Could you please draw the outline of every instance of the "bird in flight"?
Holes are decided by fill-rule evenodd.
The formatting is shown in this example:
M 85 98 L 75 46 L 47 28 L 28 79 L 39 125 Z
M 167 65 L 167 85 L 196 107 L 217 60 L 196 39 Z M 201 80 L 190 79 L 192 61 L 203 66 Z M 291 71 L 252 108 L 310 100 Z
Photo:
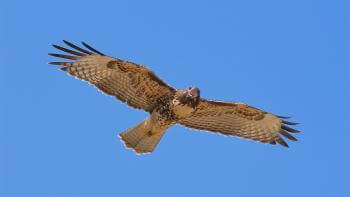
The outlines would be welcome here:
M 55 48 L 67 54 L 48 53 L 52 56 L 65 59 L 72 60 L 68 62 L 57 61 L 48 63 L 50 64 L 62 66 L 60 69 L 74 76 L 95 86 L 104 93 L 114 97 L 132 107 L 138 109 L 142 109 L 150 114 L 148 118 L 135 126 L 119 134 L 126 147 L 131 149 L 140 154 L 153 152 L 155 148 L 168 128 L 176 124 L 199 130 L 205 130 L 225 135 L 241 137 L 269 144 L 276 144 L 276 142 L 285 147 L 289 147 L 282 137 L 295 141 L 298 140 L 290 134 L 301 132 L 286 125 L 296 125 L 297 123 L 286 121 L 288 117 L 278 116 L 239 102 L 228 102 L 211 100 L 205 99 L 200 97 L 200 90 L 196 87 L 190 87 L 187 89 L 177 89 L 170 86 L 163 81 L 145 66 L 105 55 L 82 41 L 83 48 L 64 40 L 63 42 L 71 49 L 55 45 L 51 45 Z

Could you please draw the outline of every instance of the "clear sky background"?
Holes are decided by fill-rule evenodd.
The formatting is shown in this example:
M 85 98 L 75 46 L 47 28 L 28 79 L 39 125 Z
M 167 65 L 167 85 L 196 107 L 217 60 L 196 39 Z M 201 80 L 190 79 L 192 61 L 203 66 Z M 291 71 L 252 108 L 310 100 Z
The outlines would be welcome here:
M 37 197 L 116 196 L 288 196 L 349 196 L 350 166 L 349 150 L 350 134 L 349 51 L 349 21 L 345 13 L 349 11 L 349 4 L 344 1 L 301 0 L 287 1 L 272 0 L 198 1 L 117 1 L 113 3 L 106 1 L 8 1 L 0 2 L 0 67 L 0 196 L 11 197 L 33 196 Z M 292 116 L 291 120 L 303 123 L 297 127 L 302 133 L 295 135 L 300 141 L 289 142 L 290 148 L 262 144 L 236 138 L 195 131 L 178 126 L 170 128 L 152 155 L 138 156 L 124 147 L 117 136 L 119 132 L 129 128 L 146 118 L 147 114 L 130 108 L 111 97 L 104 96 L 94 88 L 61 72 L 47 62 L 54 60 L 46 53 L 57 52 L 50 44 L 62 44 L 62 38 L 76 43 L 85 41 L 106 54 L 146 65 L 169 84 L 180 89 L 193 85 L 200 88 L 203 97 L 231 101 L 241 101 L 279 115 Z

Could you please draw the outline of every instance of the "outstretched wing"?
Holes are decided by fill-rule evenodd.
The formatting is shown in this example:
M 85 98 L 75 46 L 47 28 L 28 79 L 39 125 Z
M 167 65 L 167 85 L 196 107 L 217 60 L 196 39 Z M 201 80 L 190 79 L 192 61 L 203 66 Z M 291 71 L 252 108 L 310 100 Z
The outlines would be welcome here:
M 82 43 L 87 49 L 81 48 L 69 42 L 65 41 L 63 42 L 74 50 L 65 48 L 55 45 L 53 47 L 71 55 L 49 53 L 49 55 L 56 57 L 72 60 L 72 62 L 50 62 L 50 64 L 64 66 L 60 69 L 70 74 L 90 83 L 94 85 L 106 94 L 113 96 L 122 101 L 135 108 L 142 109 L 146 111 L 151 112 L 156 103 L 158 98 L 175 92 L 175 89 L 169 86 L 155 75 L 152 71 L 143 66 L 130 62 L 107 56 L 83 42 Z
M 201 99 L 201 100 L 194 114 L 187 118 L 180 120 L 179 123 L 187 127 L 202 130 L 206 130 L 223 134 L 225 135 L 238 136 L 265 143 L 276 144 L 276 142 L 286 147 L 288 147 L 287 143 L 281 138 L 280 134 L 289 139 L 294 141 L 298 141 L 288 132 L 295 133 L 300 132 L 285 125 L 294 125 L 298 124 L 282 120 L 289 117 L 286 117 L 277 116 L 247 105 L 240 103 L 232 103 L 228 102 L 212 101 Z

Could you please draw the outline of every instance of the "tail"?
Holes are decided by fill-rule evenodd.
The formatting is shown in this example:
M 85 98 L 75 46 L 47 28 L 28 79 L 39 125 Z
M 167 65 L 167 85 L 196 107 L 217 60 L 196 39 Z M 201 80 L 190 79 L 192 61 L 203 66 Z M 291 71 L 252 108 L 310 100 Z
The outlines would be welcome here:
M 152 124 L 149 119 L 148 119 L 129 129 L 128 130 L 121 133 L 119 135 L 121 139 L 124 143 L 126 147 L 132 149 L 137 153 L 141 154 L 145 153 L 149 153 L 153 152 L 153 151 L 159 142 L 165 132 L 165 130 L 157 131 L 152 131 L 153 127 L 152 128 Z

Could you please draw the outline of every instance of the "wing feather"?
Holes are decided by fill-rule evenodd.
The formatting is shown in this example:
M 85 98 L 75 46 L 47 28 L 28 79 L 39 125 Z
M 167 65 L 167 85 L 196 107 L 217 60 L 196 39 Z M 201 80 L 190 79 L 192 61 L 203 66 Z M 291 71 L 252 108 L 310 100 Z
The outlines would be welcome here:
M 278 143 L 287 148 L 288 144 L 283 140 L 279 134 L 291 140 L 295 141 L 298 140 L 288 133 L 298 131 L 283 125 L 286 124 L 293 125 L 296 123 L 287 122 L 276 116 L 270 113 L 265 112 L 257 108 L 240 103 L 230 102 L 213 101 L 202 99 L 201 100 L 193 115 L 187 118 L 180 120 L 179 123 L 187 127 L 202 130 L 206 130 L 232 136 L 237 136 L 265 143 L 274 144 Z
M 82 44 L 88 49 L 81 48 L 67 41 L 63 41 L 66 45 L 78 51 L 74 51 L 57 45 L 53 45 L 55 48 L 72 55 L 58 54 L 49 53 L 52 56 L 72 60 L 77 60 L 72 62 L 50 62 L 50 64 L 64 66 L 60 69 L 78 78 L 94 85 L 103 92 L 109 95 L 113 96 L 122 101 L 135 108 L 142 109 L 146 111 L 151 112 L 156 104 L 157 100 L 162 97 L 174 93 L 175 89 L 169 86 L 159 78 L 151 71 L 145 67 L 134 63 L 107 56 L 83 42 Z
M 92 52 L 89 51 L 81 48 L 65 40 L 63 40 L 64 43 L 72 48 L 84 53 L 90 55 L 92 55 Z

